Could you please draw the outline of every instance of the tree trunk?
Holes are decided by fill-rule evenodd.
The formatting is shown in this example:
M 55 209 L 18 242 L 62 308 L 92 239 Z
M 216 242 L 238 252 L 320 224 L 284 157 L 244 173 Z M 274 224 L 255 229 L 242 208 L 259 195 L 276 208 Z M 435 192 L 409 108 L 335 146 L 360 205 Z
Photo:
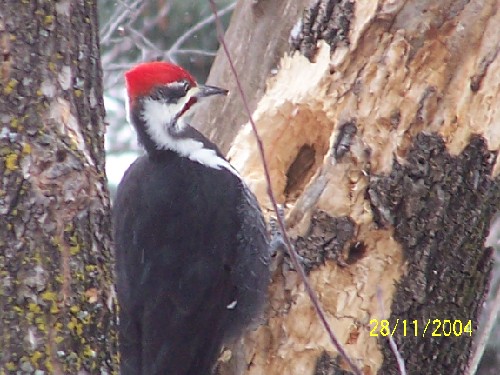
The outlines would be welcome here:
M 399 374 L 394 354 L 390 351 L 386 335 L 393 335 L 410 374 L 464 374 L 468 364 L 479 311 L 487 293 L 493 250 L 484 246 L 490 222 L 500 203 L 500 113 L 497 102 L 500 79 L 500 3 L 496 0 L 474 1 L 320 1 L 306 9 L 301 25 L 294 30 L 290 47 L 297 52 L 282 59 L 276 75 L 267 80 L 265 93 L 259 101 L 254 87 L 249 94 L 256 106 L 253 115 L 264 143 L 274 192 L 285 208 L 288 229 L 335 333 L 355 363 L 366 374 Z M 283 262 L 277 259 L 266 322 L 221 360 L 220 374 L 340 374 L 349 369 L 332 346 L 312 307 L 301 282 L 285 256 Z M 267 213 L 272 216 L 256 144 L 248 124 L 239 131 L 229 155 L 233 164 L 245 177 Z M 230 31 L 235 23 L 245 30 L 249 22 L 258 23 L 255 12 L 245 20 L 236 12 L 226 37 L 233 48 L 238 42 Z M 232 53 L 240 69 L 261 65 L 262 51 L 241 62 L 237 50 Z M 265 24 L 260 32 L 274 37 L 273 28 L 294 25 L 296 18 Z M 240 128 L 222 116 L 208 118 L 221 129 Z M 224 86 L 228 73 L 211 75 L 210 83 Z M 241 1 L 239 7 L 266 7 L 267 1 L 254 5 Z M 220 72 L 223 58 L 219 55 L 212 72 Z M 261 77 L 245 76 L 244 82 L 254 82 Z M 232 140 L 230 131 L 222 143 L 229 144 Z
M 103 135 L 105 131 L 96 7 L 96 1 L 24 2 L 3 0 L 0 6 L 0 158 L 0 336 L 0 373 L 95 374 L 117 373 L 115 302 L 112 279 L 109 203 L 104 166 Z

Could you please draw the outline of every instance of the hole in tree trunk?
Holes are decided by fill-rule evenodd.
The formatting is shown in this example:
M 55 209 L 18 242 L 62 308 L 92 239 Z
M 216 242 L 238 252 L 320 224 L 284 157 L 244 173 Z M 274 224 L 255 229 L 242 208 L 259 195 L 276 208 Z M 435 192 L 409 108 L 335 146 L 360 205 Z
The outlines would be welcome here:
M 290 166 L 286 174 L 287 181 L 284 192 L 286 197 L 289 199 L 294 199 L 300 195 L 301 191 L 307 183 L 312 174 L 311 170 L 315 163 L 315 158 L 316 150 L 311 146 L 306 144 L 301 147 L 295 159 Z

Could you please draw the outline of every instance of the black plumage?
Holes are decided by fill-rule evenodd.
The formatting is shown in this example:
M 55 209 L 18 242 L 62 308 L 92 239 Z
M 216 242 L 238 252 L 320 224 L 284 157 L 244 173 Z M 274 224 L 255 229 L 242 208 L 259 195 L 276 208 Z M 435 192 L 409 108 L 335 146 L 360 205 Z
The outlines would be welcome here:
M 117 291 L 120 304 L 120 346 L 122 375 L 164 375 L 209 375 L 224 342 L 241 334 L 244 329 L 260 318 L 269 279 L 269 252 L 265 225 L 256 199 L 237 175 L 227 168 L 216 169 L 182 156 L 173 151 L 147 147 L 148 154 L 137 159 L 129 168 L 119 186 L 113 212 L 116 253 Z M 198 132 L 188 126 L 184 132 L 221 156 L 220 152 Z

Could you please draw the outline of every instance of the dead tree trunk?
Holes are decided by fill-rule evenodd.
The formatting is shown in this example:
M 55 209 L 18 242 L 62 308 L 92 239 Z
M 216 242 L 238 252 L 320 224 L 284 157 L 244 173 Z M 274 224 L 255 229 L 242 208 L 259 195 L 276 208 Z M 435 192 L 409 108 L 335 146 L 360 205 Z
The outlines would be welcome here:
M 500 5 L 498 1 L 384 1 L 378 2 L 321 0 L 308 8 L 291 38 L 292 55 L 282 58 L 275 76 L 269 78 L 262 98 L 250 91 L 256 108 L 253 114 L 264 143 L 275 193 L 286 207 L 286 223 L 333 328 L 349 354 L 365 374 L 399 374 L 394 354 L 390 351 L 386 335 L 393 335 L 410 374 L 463 374 L 467 368 L 479 311 L 488 287 L 493 251 L 483 245 L 492 216 L 499 209 L 500 193 L 500 112 L 498 108 L 498 89 L 500 85 Z M 242 347 L 232 349 L 232 359 L 220 365 L 220 373 L 255 374 L 340 374 L 348 370 L 330 343 L 313 310 L 299 278 L 286 259 L 276 265 L 266 324 L 247 336 Z M 247 124 L 239 132 L 228 155 L 256 193 L 265 211 L 270 209 L 257 148 Z M 257 22 L 258 10 L 270 2 L 241 2 L 238 9 L 247 8 L 246 20 L 237 10 L 227 35 L 230 47 L 238 44 L 231 27 L 245 28 L 245 22 Z M 228 81 L 226 72 L 212 75 L 211 82 L 222 85 Z M 253 60 L 245 59 L 245 66 L 259 65 L 263 54 L 256 53 Z M 223 130 L 229 127 L 223 115 L 211 119 Z M 266 24 L 266 34 L 273 39 L 273 24 Z M 243 69 L 238 52 L 233 53 L 236 62 Z M 225 64 L 220 52 L 217 64 Z M 244 77 L 250 83 L 260 77 Z M 380 288 L 384 308 L 377 297 Z M 230 132 L 223 144 L 231 143 Z M 213 72 L 224 71 L 216 65 Z M 289 26 L 298 20 L 286 20 Z
M 0 373 L 5 374 L 106 374 L 117 373 L 115 302 L 113 291 L 110 242 L 109 202 L 104 167 L 103 135 L 105 130 L 96 8 L 96 1 L 24 2 L 3 0 L 0 6 L 0 321 Z

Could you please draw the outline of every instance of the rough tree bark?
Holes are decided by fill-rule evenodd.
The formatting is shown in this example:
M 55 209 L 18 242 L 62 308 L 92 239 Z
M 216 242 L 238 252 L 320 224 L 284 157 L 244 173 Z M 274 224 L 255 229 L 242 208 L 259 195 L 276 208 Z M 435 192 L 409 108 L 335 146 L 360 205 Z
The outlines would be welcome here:
M 500 5 L 498 0 L 446 1 L 378 1 L 320 0 L 307 8 L 301 23 L 292 34 L 290 49 L 296 52 L 282 59 L 275 75 L 262 85 L 273 63 L 261 67 L 267 41 L 254 48 L 251 30 L 242 41 L 233 28 L 249 29 L 249 25 L 273 41 L 275 27 L 279 28 L 280 47 L 273 45 L 276 59 L 296 19 L 300 9 L 287 13 L 293 1 L 277 2 L 285 17 L 280 23 L 263 11 L 271 2 L 240 2 L 225 36 L 241 73 L 255 109 L 253 115 L 263 139 L 275 193 L 286 208 L 286 223 L 332 326 L 349 354 L 365 374 L 398 374 L 395 358 L 381 332 L 381 319 L 386 319 L 410 374 L 463 374 L 467 368 L 479 311 L 487 291 L 493 251 L 483 246 L 492 216 L 499 209 L 500 193 L 500 112 L 498 104 L 500 81 Z M 218 370 L 222 374 L 339 374 L 347 371 L 318 320 L 301 283 L 286 257 L 276 262 L 266 323 L 223 356 Z M 250 184 L 265 210 L 272 215 L 256 145 L 248 125 L 230 123 L 244 112 L 233 97 L 238 95 L 231 83 L 223 52 L 219 52 L 209 83 L 232 87 L 230 102 L 237 115 L 228 117 L 225 104 L 220 115 L 211 115 L 210 120 L 219 130 L 211 133 L 216 142 L 229 145 L 238 132 L 228 156 Z M 455 334 L 447 335 L 450 328 L 445 319 L 455 323 Z M 247 51 L 241 59 L 237 45 L 244 45 Z M 382 292 L 383 308 L 376 295 L 379 286 Z M 463 331 L 470 320 L 472 335 Z
M 103 135 L 105 130 L 96 8 L 96 1 L 4 1 L 0 5 L 0 299 L 0 374 L 117 374 L 115 301 L 112 285 L 109 203 L 104 167 Z

